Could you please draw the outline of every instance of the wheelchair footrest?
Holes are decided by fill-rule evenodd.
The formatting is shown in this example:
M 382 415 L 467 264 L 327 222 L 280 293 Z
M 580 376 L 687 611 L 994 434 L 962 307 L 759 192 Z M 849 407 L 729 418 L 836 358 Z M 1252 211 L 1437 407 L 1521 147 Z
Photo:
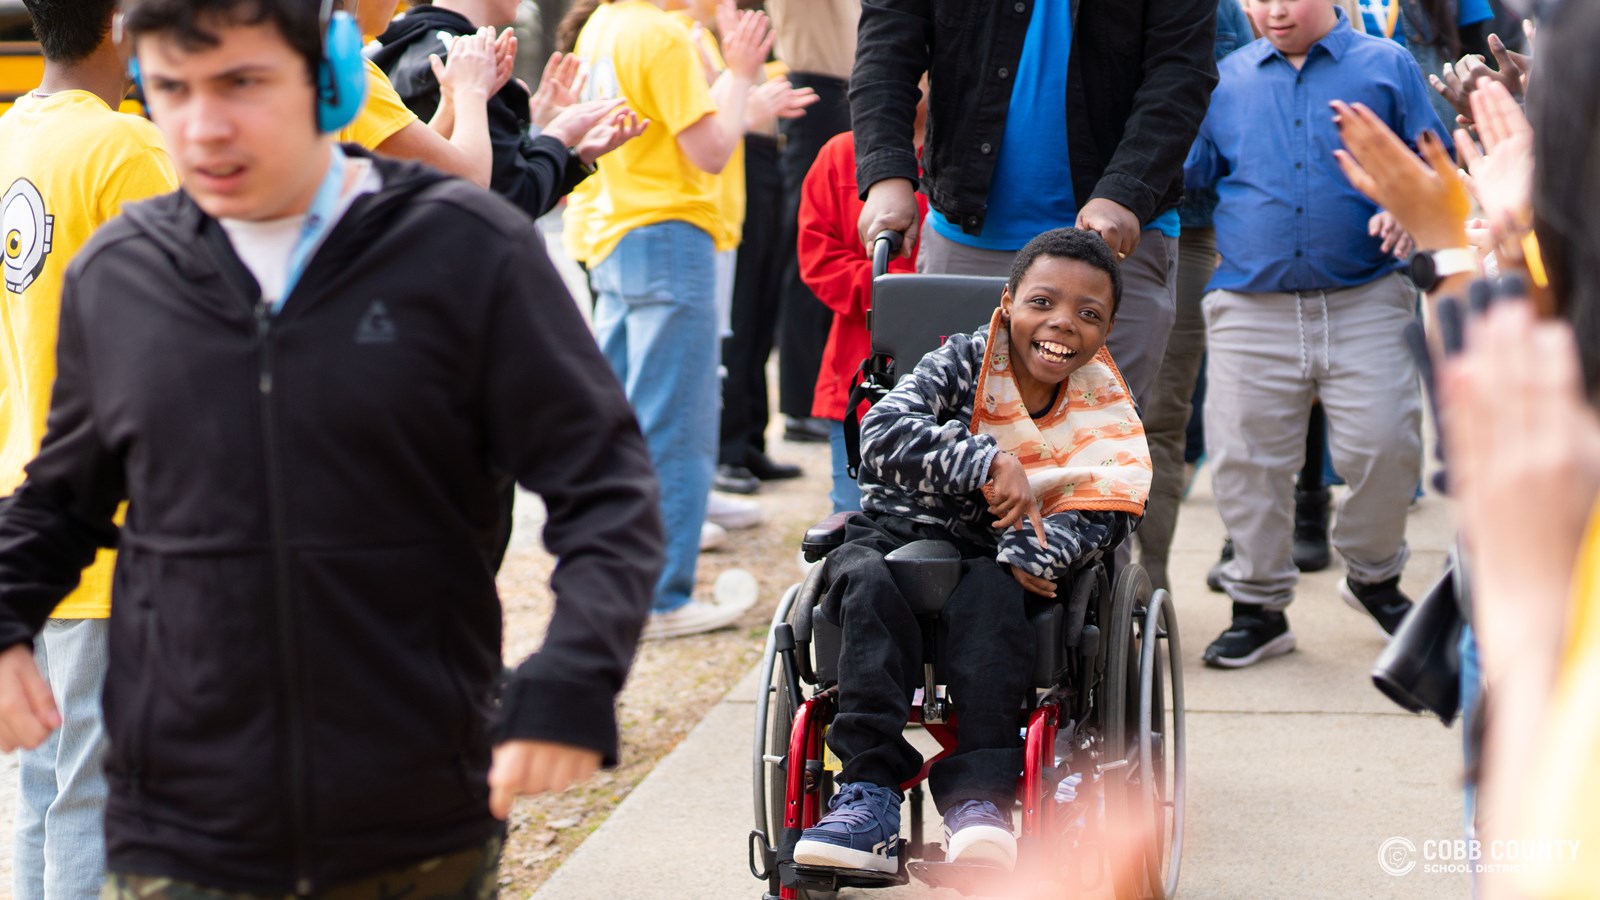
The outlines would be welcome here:
M 884 888 L 908 884 L 910 879 L 903 864 L 897 873 L 890 874 L 858 869 L 798 865 L 791 862 L 784 862 L 779 865 L 780 882 L 785 886 L 820 892 L 834 892 L 844 888 Z
M 951 888 L 966 896 L 1011 896 L 1010 892 L 1015 877 L 1011 871 L 997 865 L 982 863 L 920 861 L 907 864 L 908 872 L 920 881 L 934 888 Z

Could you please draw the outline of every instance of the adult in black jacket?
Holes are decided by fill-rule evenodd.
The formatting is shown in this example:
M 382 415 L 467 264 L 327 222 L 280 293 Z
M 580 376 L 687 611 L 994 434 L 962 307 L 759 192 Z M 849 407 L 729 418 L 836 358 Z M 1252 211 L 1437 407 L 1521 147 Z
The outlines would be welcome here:
M 663 558 L 654 473 L 630 409 L 527 218 L 493 195 L 423 167 L 339 150 L 315 129 L 310 73 L 320 51 L 315 5 L 295 0 L 134 0 L 124 7 L 152 111 L 183 177 L 185 191 L 134 206 L 98 234 L 70 267 L 63 296 L 57 379 L 43 447 L 0 516 L 0 749 L 38 745 L 58 720 L 27 645 L 98 547 L 118 545 L 107 682 L 108 867 L 122 895 L 161 896 L 168 878 L 216 890 L 308 895 L 372 879 L 429 896 L 461 896 L 492 880 L 503 819 L 514 794 L 560 788 L 617 759 L 615 707 Z M 490 721 L 501 670 L 501 609 L 484 550 L 507 478 L 545 497 L 556 609 L 543 648 L 515 670 Z M 269 236 L 286 233 L 311 250 L 297 281 L 295 254 Z M 112 515 L 127 500 L 120 540 Z
M 981 249 L 926 231 L 918 267 L 938 271 L 1007 275 L 1013 255 L 1031 234 L 1005 245 L 985 241 L 993 186 L 997 186 L 997 162 L 1009 152 L 1016 166 L 1036 169 L 1064 137 L 1067 171 L 1040 171 L 1030 178 L 1041 187 L 1066 186 L 1067 220 L 1039 223 L 1037 229 L 1075 225 L 1099 232 L 1124 260 L 1125 301 L 1108 346 L 1141 401 L 1159 366 L 1174 313 L 1175 242 L 1158 228 L 1173 229 L 1160 217 L 1182 198 L 1182 164 L 1202 120 L 1217 76 L 1213 55 L 1216 0 L 863 0 L 850 93 L 860 189 L 866 204 L 860 223 L 864 242 L 886 229 L 907 232 L 906 254 L 918 237 L 917 205 L 912 191 L 919 183 L 930 203 L 929 221 L 938 216 L 950 225 L 945 234 L 980 236 Z M 922 74 L 930 75 L 923 176 L 919 179 L 912 130 Z M 1013 108 L 1014 90 L 1034 85 L 1041 76 L 1065 108 Z M 1008 120 L 1020 115 L 1049 125 L 1012 147 L 1005 146 Z M 1059 71 L 1029 71 L 1041 61 L 1066 68 L 1063 86 Z M 1049 30 L 1029 29 L 1036 16 L 1051 21 Z
M 548 212 L 592 171 L 596 159 L 640 132 L 636 122 L 628 119 L 628 110 L 615 110 L 616 103 L 592 102 L 571 107 L 571 113 L 548 123 L 544 132 L 530 136 L 530 94 L 520 82 L 511 79 L 487 101 L 492 160 L 490 187 L 536 219 Z M 448 57 L 447 39 L 475 33 L 480 27 L 509 25 L 511 20 L 493 21 L 495 9 L 509 6 L 502 0 L 442 0 L 431 5 L 419 5 L 391 23 L 368 55 L 387 75 L 407 106 L 423 120 L 431 120 L 440 102 L 440 87 L 429 56 Z M 514 14 L 515 2 L 505 11 Z

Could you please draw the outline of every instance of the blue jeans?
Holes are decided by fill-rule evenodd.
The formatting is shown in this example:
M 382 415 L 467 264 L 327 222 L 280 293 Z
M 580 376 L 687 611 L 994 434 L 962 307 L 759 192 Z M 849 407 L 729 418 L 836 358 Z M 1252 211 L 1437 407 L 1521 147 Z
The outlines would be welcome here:
M 102 769 L 105 744 L 101 711 L 101 693 L 107 666 L 108 619 L 51 619 L 35 640 L 35 658 L 52 691 L 64 724 L 38 748 L 22 752 L 15 828 L 13 881 L 16 900 L 86 900 L 97 897 L 106 876 L 103 814 L 108 790 Z
M 1463 737 L 1463 750 L 1469 764 L 1473 755 L 1471 725 L 1472 717 L 1481 698 L 1482 687 L 1476 640 L 1471 625 L 1463 627 L 1458 646 L 1460 659 L 1460 700 Z M 1476 837 L 1475 826 L 1476 784 L 1469 784 L 1464 787 L 1464 815 L 1465 829 L 1468 837 Z
M 660 481 L 662 515 L 667 537 L 666 564 L 654 596 L 653 612 L 668 612 L 688 604 L 694 587 L 701 529 L 714 473 L 719 424 L 717 312 L 715 302 L 715 250 L 710 234 L 686 222 L 672 221 L 642 227 L 627 234 L 610 255 L 593 267 L 592 278 L 597 297 L 593 320 L 599 346 L 622 385 L 639 421 Z
M 831 422 L 830 433 L 830 442 L 832 462 L 832 488 L 829 495 L 832 505 L 832 512 L 859 511 L 861 507 L 861 495 L 858 482 L 849 475 L 843 422 Z

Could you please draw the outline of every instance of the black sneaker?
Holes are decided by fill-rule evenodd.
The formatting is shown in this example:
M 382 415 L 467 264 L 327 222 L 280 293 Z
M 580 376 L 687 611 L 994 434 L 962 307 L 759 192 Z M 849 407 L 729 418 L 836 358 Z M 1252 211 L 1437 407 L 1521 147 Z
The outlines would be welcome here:
M 744 467 L 725 464 L 719 464 L 716 469 L 713 484 L 713 490 L 736 494 L 754 494 L 760 490 L 760 482 L 754 474 Z
M 1295 637 L 1289 629 L 1286 617 L 1282 612 L 1266 610 L 1257 605 L 1233 603 L 1233 624 L 1207 647 L 1203 655 L 1203 662 L 1209 666 L 1225 668 L 1243 668 L 1271 657 L 1285 654 L 1295 649 Z
M 1296 490 L 1292 555 L 1296 568 L 1302 572 L 1317 572 L 1326 569 L 1331 564 L 1331 551 L 1329 543 L 1329 524 L 1332 508 L 1331 492 L 1326 486 L 1315 490 L 1307 491 Z
M 1378 583 L 1363 583 L 1348 577 L 1341 581 L 1339 590 L 1341 595 L 1352 608 L 1369 614 L 1387 634 L 1393 635 L 1412 608 L 1412 601 L 1399 590 L 1399 575 Z
M 1221 581 L 1221 573 L 1223 566 L 1234 558 L 1234 549 L 1231 538 L 1226 539 L 1217 560 L 1210 569 L 1206 577 L 1206 583 L 1209 590 L 1215 593 L 1223 593 L 1224 591 Z

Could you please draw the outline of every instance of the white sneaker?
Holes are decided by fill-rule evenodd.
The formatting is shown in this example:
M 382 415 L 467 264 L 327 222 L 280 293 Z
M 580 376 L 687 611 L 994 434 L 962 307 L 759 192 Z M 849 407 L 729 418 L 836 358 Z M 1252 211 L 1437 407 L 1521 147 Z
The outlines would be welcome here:
M 705 521 L 702 525 L 699 548 L 703 552 L 719 549 L 726 541 L 728 535 L 724 528 L 710 521 Z
M 642 641 L 679 637 L 711 631 L 731 626 L 741 617 L 747 607 L 725 606 L 692 599 L 688 604 L 672 611 L 651 614 L 641 637 Z
M 764 515 L 759 504 L 755 501 L 742 499 L 713 491 L 708 497 L 706 520 L 728 530 L 743 529 L 758 526 L 764 519 Z

